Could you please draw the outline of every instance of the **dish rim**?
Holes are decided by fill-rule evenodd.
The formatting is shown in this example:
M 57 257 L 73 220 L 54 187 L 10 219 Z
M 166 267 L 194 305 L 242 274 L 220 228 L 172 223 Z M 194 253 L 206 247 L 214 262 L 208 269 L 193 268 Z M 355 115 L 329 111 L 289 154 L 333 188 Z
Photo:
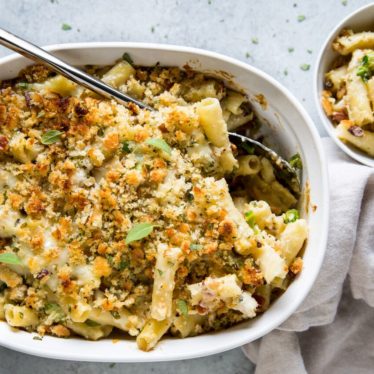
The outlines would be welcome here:
M 127 357 L 124 349 L 124 355 L 116 359 L 95 356 L 95 353 L 70 351 L 66 353 L 65 351 L 49 353 L 47 346 L 39 346 L 32 344 L 15 344 L 8 341 L 3 341 L 0 334 L 0 345 L 21 352 L 41 357 L 66 360 L 71 360 L 97 362 L 149 362 L 170 361 L 207 356 L 233 349 L 263 336 L 279 326 L 292 315 L 305 299 L 314 284 L 323 262 L 327 247 L 327 243 L 329 219 L 329 202 L 328 171 L 326 159 L 319 134 L 310 116 L 292 93 L 268 74 L 252 66 L 233 58 L 218 53 L 196 48 L 173 45 L 131 42 L 85 42 L 81 43 L 67 43 L 50 45 L 44 48 L 49 51 L 80 50 L 95 48 L 103 49 L 110 48 L 124 49 L 129 48 L 142 50 L 147 49 L 155 49 L 161 51 L 180 52 L 213 58 L 217 60 L 221 60 L 246 70 L 256 75 L 278 89 L 289 101 L 303 119 L 311 134 L 313 144 L 315 148 L 319 163 L 318 167 L 322 176 L 321 186 L 321 201 L 324 206 L 322 218 L 324 223 L 318 246 L 320 258 L 316 267 L 310 270 L 309 276 L 305 281 L 302 294 L 299 298 L 290 300 L 288 304 L 287 313 L 283 313 L 280 318 L 276 319 L 265 327 L 260 329 L 254 338 L 238 337 L 232 342 L 222 342 L 219 346 L 212 345 L 198 352 L 190 351 L 168 357 L 161 351 L 145 352 L 143 359 Z M 11 54 L 0 59 L 0 65 L 25 58 L 16 54 Z M 193 338 L 189 338 L 193 345 Z M 210 334 L 207 333 L 199 336 Z
M 313 85 L 314 99 L 317 109 L 318 115 L 326 131 L 340 149 L 353 159 L 367 166 L 374 167 L 374 157 L 364 154 L 364 152 L 358 150 L 353 147 L 346 144 L 338 138 L 334 132 L 335 128 L 332 122 L 326 115 L 321 104 L 321 93 L 319 90 L 319 86 L 323 87 L 323 78 L 326 71 L 322 72 L 322 64 L 325 60 L 327 51 L 332 48 L 331 43 L 337 36 L 346 24 L 361 13 L 365 12 L 369 9 L 373 12 L 374 17 L 374 3 L 371 3 L 359 8 L 342 19 L 333 29 L 329 34 L 323 43 L 319 51 L 313 76 Z M 321 76 L 322 81 L 320 81 L 319 76 Z

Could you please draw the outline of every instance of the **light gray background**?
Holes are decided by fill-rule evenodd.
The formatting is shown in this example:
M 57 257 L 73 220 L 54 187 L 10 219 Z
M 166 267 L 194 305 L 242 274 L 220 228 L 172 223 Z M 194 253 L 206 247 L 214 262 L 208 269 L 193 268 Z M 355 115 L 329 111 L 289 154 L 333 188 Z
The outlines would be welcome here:
M 135 1 L 121 0 L 0 0 L 0 26 L 40 45 L 70 42 L 101 41 L 132 41 L 176 44 L 204 48 L 231 56 L 258 67 L 273 76 L 293 92 L 308 110 L 321 134 L 325 134 L 318 120 L 312 97 L 312 77 L 319 48 L 329 32 L 341 19 L 356 9 L 372 2 L 367 0 L 335 0 L 139 0 Z M 62 362 L 32 357 L 0 348 L 0 374 L 22 374 L 27 373 L 52 374 L 117 374 L 121 373 L 136 374 L 152 373 L 159 374 L 193 373 L 216 374 L 226 373 L 235 374 L 251 374 L 254 368 L 238 349 L 206 358 L 168 363 L 144 364 L 103 364 Z M 71 24 L 72 30 L 62 31 L 62 23 Z M 304 71 L 299 67 L 303 64 L 310 64 L 310 71 Z M 0 47 L 0 56 L 8 55 L 8 50 Z M 305 16 L 305 20 L 299 21 L 298 16 Z

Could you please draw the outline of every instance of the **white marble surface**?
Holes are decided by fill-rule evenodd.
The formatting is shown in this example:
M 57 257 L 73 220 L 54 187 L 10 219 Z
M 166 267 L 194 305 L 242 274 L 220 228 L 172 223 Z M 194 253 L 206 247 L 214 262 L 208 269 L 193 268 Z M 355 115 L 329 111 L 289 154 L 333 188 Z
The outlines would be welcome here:
M 248 0 L 76 0 L 0 0 L 0 26 L 41 45 L 69 42 L 100 41 L 133 41 L 166 43 L 192 46 L 216 51 L 245 61 L 265 71 L 277 79 L 292 91 L 305 106 L 320 132 L 324 134 L 315 109 L 312 96 L 312 74 L 320 45 L 337 22 L 352 11 L 372 1 L 366 0 Z M 61 362 L 33 357 L 0 348 L 0 374 L 21 374 L 28 373 L 49 374 L 82 374 L 127 373 L 136 374 L 153 373 L 158 374 L 191 373 L 218 374 L 225 373 L 236 374 L 253 373 L 253 367 L 238 349 L 206 358 L 168 363 L 144 364 L 117 364 L 112 367 L 108 364 Z M 299 68 L 303 64 L 310 64 L 310 70 L 304 71 Z M 61 30 L 64 22 L 73 28 L 68 31 Z M 5 56 L 10 51 L 0 48 L 0 56 Z M 304 16 L 305 20 L 299 21 L 298 16 Z

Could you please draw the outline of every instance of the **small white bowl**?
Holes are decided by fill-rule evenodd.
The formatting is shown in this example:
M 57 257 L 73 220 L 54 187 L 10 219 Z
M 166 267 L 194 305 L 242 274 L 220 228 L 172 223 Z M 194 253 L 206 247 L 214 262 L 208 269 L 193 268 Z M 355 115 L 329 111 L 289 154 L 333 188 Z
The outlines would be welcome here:
M 340 55 L 332 49 L 332 43 L 343 29 L 351 29 L 356 32 L 365 31 L 374 31 L 374 3 L 372 3 L 359 9 L 342 20 L 329 35 L 322 47 L 317 60 L 314 79 L 314 97 L 319 115 L 326 130 L 331 137 L 335 142 L 344 152 L 357 161 L 368 166 L 374 167 L 374 158 L 366 154 L 358 149 L 343 142 L 335 134 L 335 128 L 331 121 L 325 113 L 321 104 L 321 94 L 324 88 L 324 79 L 325 75 L 330 69 L 333 61 Z
M 109 339 L 93 342 L 77 338 L 61 339 L 45 335 L 42 341 L 32 339 L 32 334 L 12 329 L 4 322 L 0 323 L 0 345 L 29 354 L 51 358 L 86 361 L 115 362 L 143 362 L 177 360 L 205 356 L 234 348 L 259 338 L 271 331 L 287 319 L 298 307 L 311 289 L 321 267 L 325 252 L 328 228 L 328 214 L 329 210 L 327 165 L 324 156 L 319 136 L 309 116 L 300 104 L 288 91 L 272 78 L 264 73 L 244 63 L 219 54 L 191 48 L 166 45 L 131 43 L 86 43 L 51 46 L 47 49 L 74 65 L 95 64 L 111 64 L 125 52 L 129 53 L 138 65 L 153 65 L 158 62 L 162 65 L 172 65 L 182 67 L 187 63 L 197 70 L 213 72 L 239 84 L 249 96 L 258 115 L 271 126 L 265 126 L 271 135 L 275 149 L 279 149 L 284 157 L 289 157 L 299 151 L 303 161 L 303 184 L 310 192 L 304 200 L 308 205 L 312 204 L 316 209 L 304 209 L 303 215 L 308 221 L 310 233 L 304 255 L 304 268 L 284 294 L 274 302 L 266 312 L 256 318 L 222 331 L 184 339 L 165 337 L 152 352 L 143 352 L 138 349 L 134 340 L 124 335 L 123 339 L 115 344 Z M 14 55 L 0 59 L 0 79 L 15 77 L 20 70 L 31 63 L 24 57 Z M 262 93 L 268 102 L 267 108 L 263 108 L 255 101 L 255 95 Z

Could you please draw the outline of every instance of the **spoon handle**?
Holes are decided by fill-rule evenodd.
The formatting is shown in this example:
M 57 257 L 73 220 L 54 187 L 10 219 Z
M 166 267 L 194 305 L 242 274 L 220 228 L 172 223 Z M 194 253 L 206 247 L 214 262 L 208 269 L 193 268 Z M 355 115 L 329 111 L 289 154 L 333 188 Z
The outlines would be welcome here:
M 106 98 L 115 100 L 121 104 L 132 102 L 142 108 L 153 110 L 145 104 L 121 92 L 99 80 L 87 74 L 81 70 L 70 65 L 35 45 L 0 28 L 0 44 L 23 55 L 24 56 L 49 67 L 54 71 L 79 84 L 93 91 Z

